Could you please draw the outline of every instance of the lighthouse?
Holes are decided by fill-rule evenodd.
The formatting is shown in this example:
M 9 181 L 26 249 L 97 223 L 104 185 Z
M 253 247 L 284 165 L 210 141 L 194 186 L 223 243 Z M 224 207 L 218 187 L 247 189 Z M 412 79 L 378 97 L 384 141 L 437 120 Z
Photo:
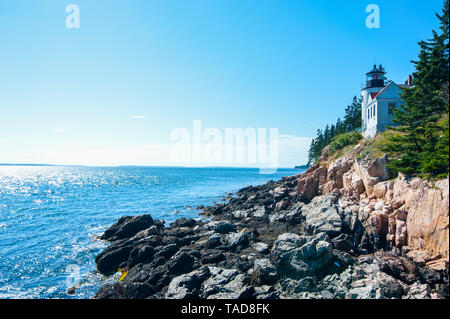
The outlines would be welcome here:
M 393 121 L 393 109 L 400 106 L 402 104 L 401 93 L 402 92 L 401 87 L 408 87 L 412 84 L 409 80 L 405 85 L 398 85 L 392 81 L 387 82 L 384 69 L 381 64 L 378 67 L 374 65 L 372 70 L 366 73 L 366 80 L 363 82 L 361 92 L 362 99 L 361 104 L 362 127 L 361 129 L 362 135 L 366 138 L 373 138 L 378 132 L 382 132 L 386 130 L 386 126 L 392 126 L 396 124 Z

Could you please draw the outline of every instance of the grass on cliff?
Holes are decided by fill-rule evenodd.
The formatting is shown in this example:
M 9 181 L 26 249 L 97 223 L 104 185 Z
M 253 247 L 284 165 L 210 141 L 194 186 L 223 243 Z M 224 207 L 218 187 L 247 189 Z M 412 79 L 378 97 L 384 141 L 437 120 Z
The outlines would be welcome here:
M 359 143 L 362 138 L 363 138 L 361 134 L 355 131 L 346 133 L 335 136 L 329 146 L 329 150 L 328 155 L 333 158 L 337 158 L 348 152 L 352 148 Z
M 373 159 L 378 158 L 384 155 L 386 153 L 382 150 L 386 144 L 390 139 L 390 138 L 399 133 L 389 130 L 378 134 L 374 138 L 370 139 L 365 139 L 362 143 L 362 150 L 357 157 L 358 159 L 363 160 L 369 160 Z

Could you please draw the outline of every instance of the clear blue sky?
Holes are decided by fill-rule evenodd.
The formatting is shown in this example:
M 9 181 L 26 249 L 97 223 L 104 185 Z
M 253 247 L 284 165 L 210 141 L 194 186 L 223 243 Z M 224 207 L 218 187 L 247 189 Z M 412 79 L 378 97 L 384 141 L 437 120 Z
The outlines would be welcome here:
M 414 1 L 398 0 L 368 1 L 270 0 L 161 0 L 123 1 L 77 0 L 67 1 L 45 0 L 0 0 L 0 163 L 43 163 L 109 165 L 128 164 L 169 164 L 166 153 L 171 130 L 178 127 L 192 128 L 192 120 L 201 120 L 204 127 L 227 128 L 277 128 L 284 139 L 280 152 L 280 166 L 288 166 L 305 163 L 308 139 L 315 135 L 316 130 L 336 121 L 354 95 L 359 95 L 361 82 L 374 61 L 384 64 L 390 79 L 402 83 L 413 70 L 410 60 L 417 57 L 418 50 L 417 41 L 431 37 L 431 30 L 438 28 L 435 13 L 441 10 L 442 0 Z M 379 4 L 381 12 L 381 29 L 366 29 L 366 6 L 371 3 Z M 65 7 L 72 2 L 80 7 L 80 29 L 67 29 Z

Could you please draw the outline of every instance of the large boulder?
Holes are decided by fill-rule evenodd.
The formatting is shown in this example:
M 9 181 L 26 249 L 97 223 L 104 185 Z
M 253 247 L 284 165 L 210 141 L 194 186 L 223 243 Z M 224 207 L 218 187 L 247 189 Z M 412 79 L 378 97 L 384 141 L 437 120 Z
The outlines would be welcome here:
M 382 157 L 368 161 L 364 160 L 355 159 L 355 169 L 356 173 L 360 176 L 364 184 L 366 191 L 369 195 L 372 195 L 374 186 L 376 184 L 388 180 L 390 176 L 389 172 L 386 166 L 387 162 L 387 156 L 383 155 Z
M 342 221 L 335 204 L 337 197 L 333 192 L 327 195 L 315 197 L 308 205 L 303 206 L 302 210 L 302 214 L 305 218 L 305 224 L 308 230 L 313 234 L 317 234 L 325 231 L 328 235 L 333 236 L 338 235 L 341 231 L 342 225 Z
M 309 168 L 306 172 L 302 174 L 298 180 L 297 185 L 297 193 L 302 201 L 308 202 L 312 199 L 319 194 L 319 186 L 322 185 L 326 182 L 327 174 L 327 168 L 324 166 L 314 165 Z
M 111 275 L 117 272 L 122 263 L 126 262 L 129 258 L 130 253 L 134 247 L 133 245 L 124 245 L 126 246 L 118 245 L 112 245 L 105 250 L 95 258 L 95 261 L 97 266 L 97 270 L 101 273 L 105 275 Z
M 310 275 L 316 274 L 332 260 L 332 245 L 326 241 L 327 237 L 324 233 L 314 236 L 300 236 L 290 233 L 286 233 L 279 236 L 273 246 L 271 253 L 271 262 L 275 265 L 277 272 L 280 276 L 286 276 L 297 279 Z
M 113 241 L 132 237 L 132 236 L 145 229 L 148 228 L 154 224 L 154 220 L 151 216 L 147 214 L 148 215 L 130 216 L 126 216 L 122 217 L 114 224 L 104 232 L 105 233 L 99 239 Z
M 432 183 L 416 178 L 409 180 L 401 176 L 395 180 L 394 187 L 394 198 L 403 200 L 407 212 L 406 225 L 406 230 L 402 230 L 401 226 L 397 233 L 402 236 L 398 244 L 403 244 L 404 240 L 403 236 L 407 236 L 407 245 L 414 249 L 429 251 L 433 255 L 440 255 L 448 260 L 449 252 L 449 178 Z

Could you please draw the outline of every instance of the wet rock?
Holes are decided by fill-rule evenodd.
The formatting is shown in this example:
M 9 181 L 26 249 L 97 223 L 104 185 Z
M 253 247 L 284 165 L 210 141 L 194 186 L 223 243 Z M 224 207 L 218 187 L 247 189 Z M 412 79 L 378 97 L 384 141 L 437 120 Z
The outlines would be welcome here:
M 95 298 L 100 299 L 143 299 L 149 296 L 155 292 L 154 287 L 145 283 L 135 282 L 130 283 L 122 284 L 120 283 L 108 284 L 100 288 L 100 289 L 95 296 Z
M 134 237 L 138 239 L 145 239 L 150 237 L 151 236 L 160 234 L 160 227 L 153 225 L 153 226 L 138 232 Z
M 66 293 L 70 295 L 71 295 L 75 294 L 76 290 L 76 287 L 71 287 L 67 289 Z
M 130 299 L 142 299 L 146 298 L 151 295 L 155 292 L 155 288 L 152 286 L 146 283 L 134 282 L 130 283 L 127 283 L 121 286 L 120 292 L 120 296 L 121 298 Z
M 117 240 L 131 237 L 140 231 L 150 227 L 154 224 L 153 218 L 149 215 L 140 215 L 138 216 L 128 216 L 122 217 L 113 225 L 104 232 L 104 234 L 99 239 L 113 241 Z
M 121 246 L 112 245 L 105 250 L 99 255 L 95 259 L 97 266 L 97 270 L 101 273 L 105 275 L 111 275 L 117 272 L 120 265 L 128 260 L 131 250 L 134 248 L 133 245 Z
M 95 294 L 94 298 L 99 299 L 121 299 L 121 297 L 118 291 L 118 286 L 121 284 L 117 283 L 114 283 L 116 284 L 107 284 L 101 287 L 97 293 Z

